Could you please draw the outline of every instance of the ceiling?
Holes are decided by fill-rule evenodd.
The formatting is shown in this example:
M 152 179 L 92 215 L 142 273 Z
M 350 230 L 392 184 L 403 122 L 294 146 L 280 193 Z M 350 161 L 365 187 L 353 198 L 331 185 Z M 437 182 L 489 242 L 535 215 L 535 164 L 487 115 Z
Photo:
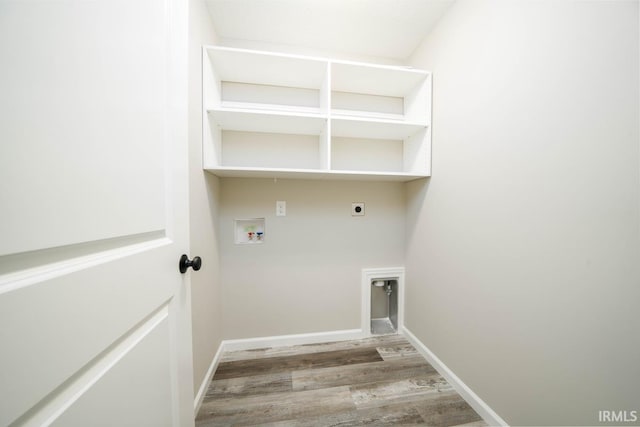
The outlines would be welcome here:
M 404 60 L 408 58 L 446 10 L 456 0 L 206 0 L 218 36 L 227 39 L 294 46 L 353 55 L 378 57 Z

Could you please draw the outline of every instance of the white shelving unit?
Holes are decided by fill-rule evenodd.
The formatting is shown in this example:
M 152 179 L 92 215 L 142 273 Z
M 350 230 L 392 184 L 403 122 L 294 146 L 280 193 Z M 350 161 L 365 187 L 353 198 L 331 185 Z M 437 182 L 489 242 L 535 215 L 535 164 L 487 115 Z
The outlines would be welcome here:
M 205 45 L 203 49 L 203 139 L 204 169 L 220 176 L 243 177 L 399 180 L 405 181 L 430 176 L 431 130 L 431 74 L 426 71 L 403 67 L 377 65 Z

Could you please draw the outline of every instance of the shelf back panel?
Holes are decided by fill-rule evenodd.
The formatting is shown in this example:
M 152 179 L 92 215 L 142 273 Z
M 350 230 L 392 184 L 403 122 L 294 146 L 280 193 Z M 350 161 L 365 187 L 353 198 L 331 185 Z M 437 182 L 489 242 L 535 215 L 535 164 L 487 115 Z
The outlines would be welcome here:
M 379 113 L 396 116 L 400 118 L 404 118 L 404 99 L 399 97 L 378 96 L 374 95 L 343 92 L 337 92 L 333 91 L 331 95 L 332 110 L 340 110 L 341 114 L 346 114 L 351 111 L 356 116 L 368 115 Z
M 332 154 L 331 161 L 332 169 L 337 170 L 392 172 L 403 172 L 404 168 L 403 161 L 403 141 L 399 140 L 379 140 L 359 138 L 348 138 L 334 137 L 332 140 Z
M 222 166 L 253 167 L 262 168 L 320 169 L 319 148 L 319 136 L 253 132 L 223 131 L 222 136 L 223 143 L 221 151 Z
M 221 86 L 222 88 L 222 106 L 229 106 L 227 105 L 240 106 L 245 105 L 250 108 L 256 109 L 260 109 L 288 111 L 311 111 L 320 112 L 320 95 L 319 90 L 267 85 L 259 85 L 224 81 Z

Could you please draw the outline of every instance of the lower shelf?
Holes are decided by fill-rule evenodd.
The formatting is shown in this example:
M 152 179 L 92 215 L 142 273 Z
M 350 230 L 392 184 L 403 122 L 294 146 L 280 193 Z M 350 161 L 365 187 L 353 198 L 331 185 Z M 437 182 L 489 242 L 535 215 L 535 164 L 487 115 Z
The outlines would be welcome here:
M 205 168 L 205 170 L 219 177 L 250 178 L 272 178 L 295 179 L 320 179 L 353 180 L 388 181 L 410 181 L 431 176 L 427 173 L 388 172 L 380 171 L 359 171 L 337 170 L 303 169 L 263 168 L 235 167 L 216 167 L 214 168 Z

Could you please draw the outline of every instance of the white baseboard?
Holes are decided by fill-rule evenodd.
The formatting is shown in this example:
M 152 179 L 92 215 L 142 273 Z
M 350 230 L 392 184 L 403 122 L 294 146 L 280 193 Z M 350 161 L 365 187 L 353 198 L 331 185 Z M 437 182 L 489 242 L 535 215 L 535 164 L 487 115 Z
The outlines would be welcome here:
M 243 339 L 227 340 L 223 341 L 224 351 L 230 351 L 247 350 L 270 347 L 274 347 L 309 344 L 358 339 L 365 337 L 361 329 L 353 329 L 351 330 L 344 330 L 314 333 L 266 337 Z
M 494 411 L 477 395 L 458 377 L 430 350 L 414 335 L 405 327 L 402 327 L 402 333 L 407 339 L 427 360 L 452 386 L 477 413 L 483 418 L 485 422 L 492 426 L 508 426 L 508 424 Z
M 224 350 L 224 340 L 219 346 L 217 351 L 208 369 L 205 377 L 200 386 L 197 394 L 194 400 L 194 417 L 196 416 L 201 406 L 207 390 L 219 363 L 222 354 Z

